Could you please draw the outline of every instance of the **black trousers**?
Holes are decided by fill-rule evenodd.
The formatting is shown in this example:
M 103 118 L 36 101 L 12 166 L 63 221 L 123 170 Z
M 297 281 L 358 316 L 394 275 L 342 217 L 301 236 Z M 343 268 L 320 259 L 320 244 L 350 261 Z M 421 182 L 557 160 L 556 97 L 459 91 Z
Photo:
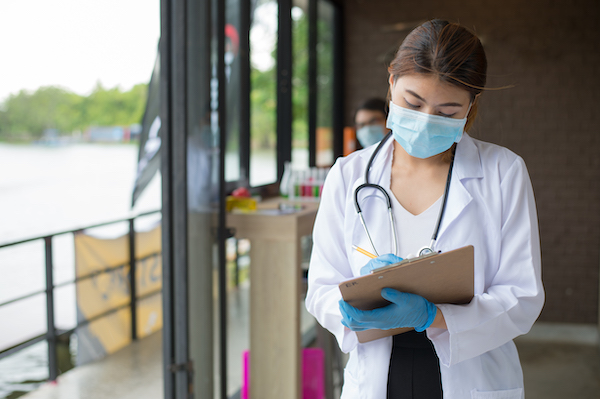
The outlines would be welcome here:
M 432 344 L 424 333 L 419 333 L 414 330 L 393 336 L 393 346 L 389 370 L 387 397 L 389 399 L 442 399 L 442 391 L 439 361 Z

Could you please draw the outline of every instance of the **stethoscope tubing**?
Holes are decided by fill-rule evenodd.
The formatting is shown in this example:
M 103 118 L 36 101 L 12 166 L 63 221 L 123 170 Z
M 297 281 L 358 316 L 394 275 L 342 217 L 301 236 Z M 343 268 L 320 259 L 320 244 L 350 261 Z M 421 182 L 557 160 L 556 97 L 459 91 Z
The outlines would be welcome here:
M 432 236 L 432 241 L 435 242 L 439 233 L 440 225 L 444 215 L 448 198 L 451 180 L 454 162 L 454 158 L 455 154 L 453 150 L 452 157 L 449 168 L 445 188 L 443 201 L 438 218 L 434 232 Z
M 380 150 L 390 137 L 392 137 L 392 131 L 390 131 L 380 142 L 372 154 L 367 164 L 367 166 L 365 170 L 365 184 L 369 183 L 368 175 L 370 170 L 370 168 L 376 155 L 378 154 Z M 391 206 L 391 201 L 390 204 Z
M 362 188 L 373 188 L 380 191 L 383 194 L 387 204 L 388 214 L 390 220 L 390 224 L 392 228 L 393 241 L 394 245 L 394 253 L 397 253 L 397 238 L 395 226 L 395 222 L 392 209 L 392 204 L 391 199 L 388 193 L 379 185 L 371 183 L 363 183 L 355 189 L 354 194 L 354 198 L 355 208 L 360 219 L 361 223 L 370 242 L 372 248 L 375 254 L 379 256 L 372 239 L 367 228 L 366 223 L 362 214 L 362 210 L 360 207 L 358 199 L 358 194 Z
M 354 205 L 364 230 L 369 240 L 374 253 L 379 256 L 364 220 L 358 198 L 358 193 L 364 188 L 373 188 L 379 191 L 383 194 L 386 201 L 392 230 L 394 246 L 394 252 L 397 256 L 397 238 L 395 222 L 393 215 L 391 198 L 384 188 L 377 184 L 369 183 L 368 179 L 368 175 L 374 159 L 387 140 L 393 135 L 390 131 L 381 141 L 376 148 L 368 161 L 365 171 L 365 182 L 357 187 L 354 192 Z M 455 153 L 453 152 L 448 172 L 442 205 L 438 217 L 431 239 L 429 247 L 422 248 L 419 252 L 419 256 L 434 252 L 435 243 L 437 239 L 447 203 L 449 192 L 454 162 Z

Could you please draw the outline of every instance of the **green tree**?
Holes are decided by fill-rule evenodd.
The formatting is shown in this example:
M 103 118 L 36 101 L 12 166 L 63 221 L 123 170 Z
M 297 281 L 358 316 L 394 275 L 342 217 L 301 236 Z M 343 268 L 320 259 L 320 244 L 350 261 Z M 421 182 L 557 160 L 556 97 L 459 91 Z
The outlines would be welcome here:
M 39 138 L 44 130 L 52 128 L 62 130 L 67 130 L 73 127 L 69 109 L 79 101 L 78 96 L 60 88 L 49 86 L 39 88 L 34 94 L 23 90 L 15 95 L 11 95 L 5 102 L 3 108 L 3 114 L 0 120 L 0 134 L 5 137 Z
M 0 107 L 0 139 L 19 139 L 24 140 L 40 138 L 46 129 L 55 129 L 64 134 L 70 133 L 77 130 L 83 130 L 93 125 L 113 126 L 117 125 L 125 126 L 141 122 L 145 108 L 147 92 L 147 84 L 137 84 L 130 90 L 124 92 L 117 88 L 105 89 L 99 82 L 93 92 L 87 97 L 81 96 L 58 87 L 50 86 L 41 87 L 32 93 L 23 90 L 16 94 L 10 95 Z
M 251 73 L 251 91 L 250 95 L 251 107 L 251 128 L 252 142 L 255 147 L 262 149 L 274 148 L 276 144 L 276 88 L 276 72 L 274 68 L 264 71 L 252 68 Z
M 133 87 L 130 91 L 124 92 L 117 88 L 106 89 L 98 82 L 92 93 L 84 99 L 79 108 L 86 125 L 112 126 L 110 125 L 128 125 L 140 122 L 142 118 L 145 107 L 147 88 L 147 84 L 139 84 Z
M 308 147 L 308 46 L 308 20 L 307 15 L 303 13 L 301 17 L 293 21 L 292 50 L 293 61 L 292 82 L 292 111 L 293 115 L 292 130 L 292 135 L 295 147 Z
M 308 17 L 304 15 L 294 21 L 292 41 L 293 62 L 292 81 L 292 111 L 293 115 L 292 130 L 292 138 L 301 146 L 306 146 L 308 138 Z M 262 71 L 253 67 L 251 71 L 251 135 L 256 146 L 261 149 L 274 148 L 276 140 L 276 103 L 277 99 L 276 84 L 276 63 L 274 66 L 267 70 Z M 276 59 L 276 47 L 271 55 L 274 60 Z
M 333 65 L 333 31 L 331 28 L 333 21 L 328 20 L 328 15 L 320 15 L 317 21 L 317 47 L 316 45 L 317 68 L 317 127 L 332 127 L 333 123 L 333 76 L 335 72 Z

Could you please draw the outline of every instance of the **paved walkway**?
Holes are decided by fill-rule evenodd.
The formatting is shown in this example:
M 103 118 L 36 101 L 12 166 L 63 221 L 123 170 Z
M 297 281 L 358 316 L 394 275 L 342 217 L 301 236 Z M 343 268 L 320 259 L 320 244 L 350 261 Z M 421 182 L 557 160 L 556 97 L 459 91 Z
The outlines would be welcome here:
M 115 353 L 99 361 L 75 368 L 59 376 L 57 382 L 45 384 L 37 390 L 25 395 L 21 399 L 163 399 L 162 360 L 162 334 L 158 332 L 132 344 Z
M 530 334 L 517 338 L 516 342 L 519 352 L 524 372 L 526 399 L 600 399 L 600 351 L 598 341 L 598 329 L 594 326 L 544 324 L 540 323 L 533 328 Z
M 526 399 L 600 399 L 600 360 L 597 331 L 594 326 L 574 326 L 537 324 L 529 335 L 516 340 L 524 370 L 526 393 Z M 156 333 L 151 336 L 139 341 L 100 361 L 76 368 L 60 376 L 56 384 L 46 384 L 36 391 L 24 396 L 23 399 L 162 399 L 162 371 L 161 333 Z

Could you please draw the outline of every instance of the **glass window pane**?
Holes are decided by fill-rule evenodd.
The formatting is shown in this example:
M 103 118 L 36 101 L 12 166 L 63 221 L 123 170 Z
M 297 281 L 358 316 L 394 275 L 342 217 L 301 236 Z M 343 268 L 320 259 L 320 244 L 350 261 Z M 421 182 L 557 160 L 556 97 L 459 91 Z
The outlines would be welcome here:
M 333 29 L 334 23 L 334 6 L 326 0 L 318 0 L 317 14 L 318 12 L 317 31 L 317 103 L 316 154 L 316 166 L 325 167 L 333 164 L 333 101 L 334 97 L 333 86 L 333 62 L 334 50 L 333 45 L 334 33 Z
M 302 170 L 307 169 L 309 165 L 308 148 L 308 93 L 309 89 L 308 80 L 308 17 L 307 2 L 304 0 L 294 0 L 292 11 L 293 64 L 292 91 L 293 112 L 292 131 L 292 164 L 294 169 Z
M 251 138 L 250 161 L 250 186 L 256 186 L 276 182 L 277 166 L 276 141 L 276 57 L 278 6 L 276 0 L 258 0 L 253 15 L 250 32 L 251 74 Z
M 225 49 L 226 102 L 226 135 L 225 178 L 227 182 L 247 179 L 247 171 L 242 171 L 240 163 L 240 131 L 239 127 L 240 99 L 240 77 L 239 46 L 240 42 L 239 27 L 239 0 L 228 0 L 226 4 Z

